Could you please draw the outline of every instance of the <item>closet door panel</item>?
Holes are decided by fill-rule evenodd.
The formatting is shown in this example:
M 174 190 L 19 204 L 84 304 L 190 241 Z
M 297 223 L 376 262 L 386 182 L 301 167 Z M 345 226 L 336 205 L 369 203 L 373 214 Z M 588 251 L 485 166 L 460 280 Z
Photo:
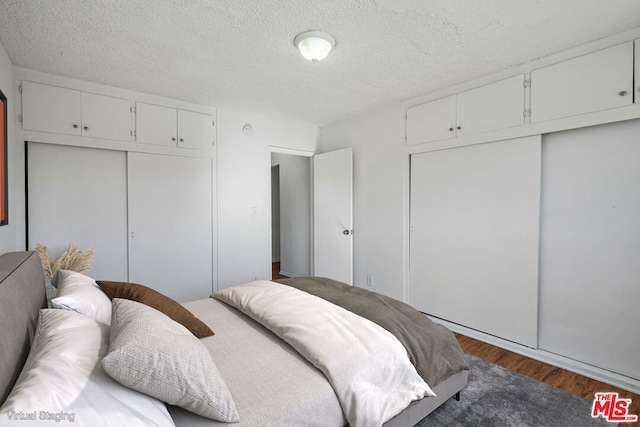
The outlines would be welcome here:
M 535 348 L 537 341 L 538 244 L 540 179 L 540 136 L 457 148 L 413 155 L 411 159 L 411 212 L 409 302 L 418 309 L 434 316 Z
M 637 162 L 640 157 L 640 120 L 625 122 L 563 132 L 545 136 L 543 144 L 543 171 L 541 225 L 540 322 L 540 348 L 635 378 L 640 380 L 640 365 L 637 358 L 640 352 L 640 311 L 637 306 L 640 298 L 640 173 Z
M 85 273 L 92 277 L 108 280 L 127 281 L 127 207 L 126 156 L 125 152 L 28 142 L 27 146 L 28 226 L 28 248 L 34 248 L 39 243 L 48 247 L 52 256 L 58 256 L 71 242 L 83 250 L 91 246 L 96 250 L 91 269 Z
M 180 157 L 128 152 L 129 240 L 129 276 L 131 281 L 147 285 L 180 302 L 205 298 L 212 292 L 213 283 L 212 276 L 212 159 Z

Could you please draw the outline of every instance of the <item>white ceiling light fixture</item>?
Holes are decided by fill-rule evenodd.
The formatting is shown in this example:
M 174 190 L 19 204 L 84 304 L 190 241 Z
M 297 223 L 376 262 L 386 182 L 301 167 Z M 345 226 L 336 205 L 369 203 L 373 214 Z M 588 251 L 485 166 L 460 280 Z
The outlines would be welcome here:
M 335 39 L 330 35 L 322 31 L 307 31 L 297 35 L 294 39 L 294 44 L 305 58 L 313 62 L 316 62 L 324 59 L 335 46 Z

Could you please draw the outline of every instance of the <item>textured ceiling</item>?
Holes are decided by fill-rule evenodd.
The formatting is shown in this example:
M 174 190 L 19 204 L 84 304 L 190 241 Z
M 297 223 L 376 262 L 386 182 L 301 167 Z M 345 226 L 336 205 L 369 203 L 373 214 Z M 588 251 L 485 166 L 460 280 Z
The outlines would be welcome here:
M 330 123 L 468 81 L 579 45 L 640 26 L 640 0 L 215 0 L 0 0 L 0 41 L 16 66 L 218 107 L 261 112 L 301 119 L 319 125 Z M 303 59 L 292 44 L 295 34 L 310 29 L 324 29 L 336 38 L 337 46 L 325 61 L 314 64 Z

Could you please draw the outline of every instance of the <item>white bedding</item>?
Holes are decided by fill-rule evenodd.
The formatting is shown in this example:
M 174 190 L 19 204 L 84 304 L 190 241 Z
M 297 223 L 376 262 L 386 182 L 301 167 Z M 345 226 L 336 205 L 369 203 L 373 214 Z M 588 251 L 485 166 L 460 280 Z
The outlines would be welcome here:
M 412 365 L 402 344 L 390 333 L 376 324 L 329 302 L 285 285 L 267 281 L 259 281 L 215 292 L 214 297 L 233 306 L 262 324 L 288 343 L 325 374 L 334 389 L 351 427 L 367 427 L 380 426 L 400 412 L 413 401 L 434 394 Z

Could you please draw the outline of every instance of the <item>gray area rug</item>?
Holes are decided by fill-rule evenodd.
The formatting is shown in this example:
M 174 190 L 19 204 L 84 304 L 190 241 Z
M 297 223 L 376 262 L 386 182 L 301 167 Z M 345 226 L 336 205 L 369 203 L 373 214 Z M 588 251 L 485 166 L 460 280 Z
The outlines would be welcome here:
M 468 384 L 461 394 L 461 400 L 450 399 L 442 406 L 418 423 L 415 427 L 431 427 L 436 426 L 459 427 L 488 426 L 495 427 L 544 427 L 548 426 L 559 427 L 617 426 L 601 418 L 595 419 L 591 417 L 592 402 L 473 356 L 467 355 L 471 367 Z

